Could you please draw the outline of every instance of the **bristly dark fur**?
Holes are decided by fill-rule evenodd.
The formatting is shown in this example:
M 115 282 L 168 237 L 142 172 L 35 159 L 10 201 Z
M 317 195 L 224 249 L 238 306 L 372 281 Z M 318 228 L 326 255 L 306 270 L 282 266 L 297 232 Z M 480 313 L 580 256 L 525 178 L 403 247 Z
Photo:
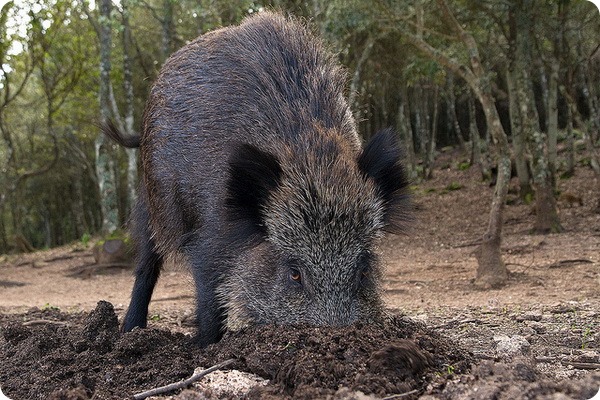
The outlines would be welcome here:
M 250 235 L 256 232 L 266 237 L 266 231 L 262 211 L 266 205 L 269 194 L 278 186 L 282 171 L 277 158 L 271 154 L 249 144 L 242 144 L 233 154 L 229 163 L 229 179 L 227 183 L 227 196 L 224 203 L 227 208 L 227 216 L 229 221 L 245 224 L 252 228 L 248 233 Z
M 108 120 L 106 123 L 102 124 L 101 128 L 104 134 L 120 145 L 129 148 L 138 148 L 140 145 L 140 137 L 136 135 L 134 136 L 128 136 L 121 132 L 119 130 L 114 124 L 113 120 Z
M 384 201 L 386 226 L 385 230 L 392 233 L 402 233 L 409 217 L 410 202 L 408 192 L 409 181 L 401 161 L 403 157 L 394 131 L 389 128 L 377 133 L 367 144 L 358 159 L 358 164 L 360 168 L 366 175 L 374 180 Z
M 359 320 L 376 322 L 384 311 L 379 289 L 382 273 L 376 248 L 382 230 L 400 231 L 407 212 L 406 182 L 400 162 L 401 154 L 391 130 L 377 135 L 362 149 L 352 114 L 344 96 L 346 73 L 322 44 L 300 21 L 270 12 L 262 12 L 245 19 L 239 26 L 227 27 L 203 35 L 174 53 L 164 64 L 147 100 L 140 138 L 125 137 L 110 123 L 103 129 L 107 135 L 126 147 L 139 147 L 143 174 L 133 230 L 139 253 L 132 299 L 122 327 L 127 331 L 146 324 L 148 306 L 164 257 L 181 254 L 194 274 L 197 298 L 198 343 L 203 346 L 219 340 L 224 329 L 236 329 L 252 323 L 343 325 Z

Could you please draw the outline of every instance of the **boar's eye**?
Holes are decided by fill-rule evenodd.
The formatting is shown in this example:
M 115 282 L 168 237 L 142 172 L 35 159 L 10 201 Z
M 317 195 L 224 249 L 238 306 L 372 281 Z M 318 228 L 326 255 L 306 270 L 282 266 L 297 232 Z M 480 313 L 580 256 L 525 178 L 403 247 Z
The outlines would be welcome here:
M 290 268 L 290 271 L 289 276 L 292 281 L 297 284 L 301 284 L 302 282 L 302 277 L 300 271 L 295 268 Z

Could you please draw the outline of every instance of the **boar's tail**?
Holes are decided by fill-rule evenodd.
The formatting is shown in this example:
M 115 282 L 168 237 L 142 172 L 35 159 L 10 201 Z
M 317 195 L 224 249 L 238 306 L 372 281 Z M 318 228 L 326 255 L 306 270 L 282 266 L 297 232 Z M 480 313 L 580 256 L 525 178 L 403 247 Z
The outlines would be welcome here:
M 140 135 L 126 135 L 121 132 L 114 124 L 111 120 L 109 120 L 102 124 L 101 128 L 104 134 L 111 139 L 122 146 L 129 148 L 136 148 L 140 146 Z

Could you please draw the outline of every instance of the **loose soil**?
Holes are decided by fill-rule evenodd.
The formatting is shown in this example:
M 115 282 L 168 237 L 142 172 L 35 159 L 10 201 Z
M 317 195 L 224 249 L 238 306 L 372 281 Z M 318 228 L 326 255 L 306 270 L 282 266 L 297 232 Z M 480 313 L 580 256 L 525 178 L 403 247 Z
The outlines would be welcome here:
M 584 205 L 558 201 L 564 233 L 541 235 L 529 233 L 534 221 L 533 207 L 519 201 L 513 186 L 506 209 L 502 255 L 510 271 L 509 283 L 501 289 L 484 290 L 473 285 L 476 267 L 473 252 L 486 226 L 492 190 L 474 168 L 461 172 L 456 166 L 457 154 L 441 154 L 433 179 L 415 186 L 416 221 L 407 235 L 387 237 L 381 245 L 387 269 L 384 286 L 390 318 L 381 325 L 358 324 L 341 328 L 259 326 L 225 336 L 222 341 L 201 351 L 193 343 L 193 285 L 186 269 L 172 261 L 166 268 L 151 303 L 149 328 L 121 335 L 117 328 L 125 310 L 133 280 L 130 268 L 93 268 L 91 248 L 80 244 L 30 254 L 0 257 L 0 388 L 10 399 L 126 399 L 141 391 L 190 377 L 197 367 L 207 368 L 232 357 L 236 361 L 224 369 L 241 371 L 239 381 L 252 382 L 243 389 L 235 389 L 238 375 L 224 375 L 225 388 L 205 383 L 221 375 L 212 374 L 185 390 L 162 396 L 180 399 L 221 398 L 379 398 L 398 395 L 408 399 L 590 399 L 600 390 L 600 214 L 595 212 L 598 185 L 590 168 L 580 167 L 574 177 L 559 182 L 560 191 L 581 197 Z

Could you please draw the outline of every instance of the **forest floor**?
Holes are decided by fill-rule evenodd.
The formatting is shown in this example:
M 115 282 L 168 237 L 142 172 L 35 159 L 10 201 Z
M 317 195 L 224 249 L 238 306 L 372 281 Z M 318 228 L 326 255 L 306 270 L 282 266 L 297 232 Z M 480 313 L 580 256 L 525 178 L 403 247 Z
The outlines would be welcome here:
M 474 168 L 459 171 L 455 154 L 441 154 L 433 179 L 415 186 L 416 221 L 407 235 L 387 237 L 381 245 L 386 266 L 385 297 L 392 318 L 383 326 L 354 325 L 346 328 L 259 327 L 228 335 L 219 343 L 201 351 L 189 342 L 193 331 L 194 286 L 188 271 L 172 263 L 165 268 L 150 307 L 150 328 L 121 335 L 116 328 L 125 311 L 133 281 L 131 269 L 95 269 L 91 249 L 81 244 L 29 254 L 0 257 L 0 388 L 10 399 L 119 399 L 190 376 L 196 367 L 206 368 L 233 357 L 235 361 L 224 369 L 232 372 L 215 372 L 182 392 L 170 393 L 178 399 L 231 398 L 313 398 L 492 399 L 590 399 L 600 390 L 600 214 L 595 212 L 598 194 L 591 169 L 580 165 L 574 177 L 559 181 L 559 191 L 582 198 L 582 204 L 559 200 L 563 233 L 543 235 L 530 233 L 535 217 L 532 205 L 522 204 L 512 189 L 506 209 L 502 250 L 511 277 L 504 288 L 483 290 L 472 285 L 477 266 L 473 252 L 487 225 L 489 206 L 493 191 Z

